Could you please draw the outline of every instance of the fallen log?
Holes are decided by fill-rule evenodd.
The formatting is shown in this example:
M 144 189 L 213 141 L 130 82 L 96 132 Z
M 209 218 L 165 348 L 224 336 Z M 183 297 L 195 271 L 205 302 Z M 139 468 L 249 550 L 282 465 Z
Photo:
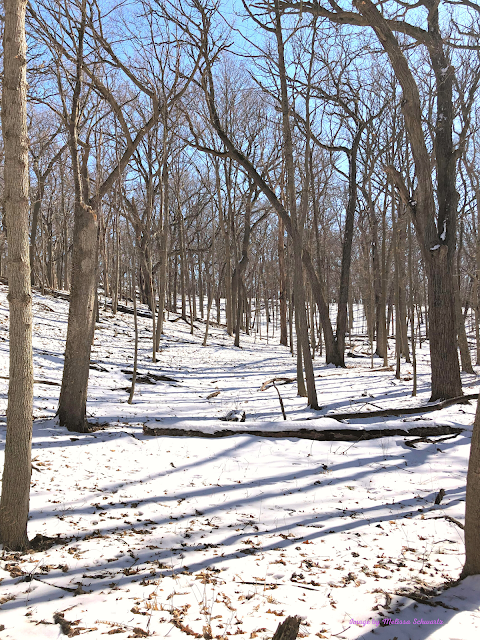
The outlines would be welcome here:
M 328 413 L 323 415 L 304 418 L 307 420 L 317 420 L 323 418 L 331 418 L 340 421 L 348 419 L 359 419 L 375 417 L 383 417 L 409 415 L 431 412 L 446 408 L 455 404 L 465 404 L 470 400 L 477 399 L 479 395 L 478 393 L 470 394 L 448 399 L 430 404 L 417 407 L 403 407 L 367 412 L 368 411 L 360 412 Z
M 275 383 L 285 384 L 292 383 L 296 381 L 296 377 L 275 377 L 271 379 L 266 381 L 261 385 L 260 391 L 264 391 L 265 390 L 271 385 L 275 386 Z
M 179 383 L 179 381 L 169 376 L 163 374 L 159 374 L 148 372 L 137 372 L 137 382 L 144 382 L 150 384 L 155 384 L 156 381 Z M 133 374 L 133 370 L 121 369 L 121 373 L 132 376 Z
M 424 427 L 413 427 L 409 429 L 371 429 L 367 430 L 351 429 L 327 429 L 323 430 L 307 429 L 287 429 L 275 431 L 264 431 L 256 429 L 221 429 L 212 433 L 207 433 L 200 430 L 165 427 L 159 427 L 151 428 L 144 424 L 143 431 L 144 435 L 153 436 L 180 436 L 210 438 L 218 438 L 242 435 L 251 435 L 268 438 L 295 438 L 322 441 L 359 441 L 394 436 L 432 436 L 453 434 L 458 435 L 462 432 L 462 428 L 445 425 L 439 425 Z

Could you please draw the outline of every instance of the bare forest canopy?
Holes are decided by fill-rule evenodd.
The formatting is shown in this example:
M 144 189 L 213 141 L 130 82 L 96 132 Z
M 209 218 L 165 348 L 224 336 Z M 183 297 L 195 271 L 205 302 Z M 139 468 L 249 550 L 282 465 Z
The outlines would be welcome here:
M 27 4 L 30 167 L 30 254 L 32 283 L 43 288 L 73 290 L 59 416 L 62 424 L 81 429 L 84 419 L 94 312 L 104 300 L 114 310 L 138 295 L 153 313 L 153 360 L 159 346 L 165 308 L 177 312 L 192 325 L 204 320 L 206 343 L 209 323 L 223 323 L 238 347 L 243 332 L 278 330 L 275 338 L 296 353 L 298 390 L 312 408 L 318 406 L 311 356 L 325 357 L 327 362 L 344 367 L 356 304 L 364 310 L 362 332 L 383 364 L 388 366 L 388 338 L 395 338 L 397 359 L 415 360 L 415 345 L 429 339 L 432 371 L 432 400 L 461 396 L 460 369 L 472 372 L 471 352 L 480 360 L 478 275 L 480 258 L 480 111 L 478 102 L 480 5 L 468 0 L 414 2 L 357 0 L 351 2 L 211 2 L 207 0 L 111 2 L 44 0 Z M 0 241 L 0 275 L 5 277 L 8 229 L 4 223 Z

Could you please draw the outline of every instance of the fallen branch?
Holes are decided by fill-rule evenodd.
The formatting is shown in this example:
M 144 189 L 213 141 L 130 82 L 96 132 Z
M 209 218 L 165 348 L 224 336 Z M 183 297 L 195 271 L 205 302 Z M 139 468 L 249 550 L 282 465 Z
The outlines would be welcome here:
M 339 421 L 347 419 L 358 419 L 376 417 L 383 417 L 409 415 L 431 412 L 443 409 L 456 404 L 466 403 L 470 400 L 478 399 L 479 394 L 475 393 L 444 400 L 430 405 L 425 405 L 417 407 L 411 407 L 388 409 L 376 411 L 366 412 L 329 413 L 319 416 L 309 417 L 305 420 L 316 420 L 322 418 L 332 418 Z
M 459 434 L 454 434 L 445 437 L 439 438 L 436 440 L 431 440 L 430 438 L 424 437 L 419 438 L 409 441 L 404 442 L 408 446 L 412 448 L 416 448 L 415 445 L 421 442 L 432 444 L 436 444 L 455 438 Z
M 136 376 L 136 382 L 140 383 L 155 384 L 156 381 L 179 383 L 178 380 L 166 375 L 162 374 L 158 374 L 150 372 L 142 373 L 137 371 Z M 125 369 L 121 369 L 120 372 L 133 377 L 133 370 Z
M 177 322 L 181 320 L 188 324 L 190 326 L 192 326 L 191 316 L 187 314 L 186 316 L 180 316 L 171 320 L 172 323 Z M 194 328 L 199 329 L 198 325 L 193 324 Z M 198 321 L 199 319 L 194 317 L 194 321 Z M 188 321 L 187 318 L 191 318 Z
M 72 593 L 76 595 L 83 593 L 88 593 L 83 591 L 82 586 L 79 582 L 79 584 L 76 588 L 60 586 L 53 583 L 48 582 L 35 576 L 31 576 L 31 579 L 35 580 L 43 584 Z
M 425 520 L 436 519 L 446 519 L 446 520 L 451 522 L 456 525 L 461 529 L 464 530 L 465 526 L 458 520 L 448 515 L 440 515 L 438 516 L 431 517 L 429 518 L 425 518 Z
M 287 586 L 285 583 L 268 583 L 264 582 L 242 581 L 236 581 L 236 583 L 240 584 L 258 586 L 266 586 L 272 589 L 277 588 L 283 586 Z M 321 591 L 321 589 L 315 588 L 302 583 L 293 582 L 293 583 L 287 585 L 290 586 L 295 586 L 299 588 L 308 590 L 317 591 Z
M 279 400 L 283 418 L 286 422 L 287 418 L 286 415 L 282 398 L 278 389 L 274 381 L 273 382 L 273 386 L 275 389 L 278 395 Z
M 45 380 L 33 380 L 34 384 L 48 385 L 55 386 L 61 386 L 60 382 Z M 0 376 L 0 379 L 9 380 L 9 376 Z

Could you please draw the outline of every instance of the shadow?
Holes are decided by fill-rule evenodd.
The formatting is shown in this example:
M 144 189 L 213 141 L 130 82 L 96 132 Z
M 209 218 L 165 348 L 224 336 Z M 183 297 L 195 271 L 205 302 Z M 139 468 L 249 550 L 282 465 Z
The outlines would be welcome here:
M 93 546 L 96 538 L 108 536 L 124 546 L 128 554 L 129 544 L 125 536 L 136 535 L 147 536 L 153 545 L 143 544 L 141 549 L 130 549 L 131 554 L 99 563 L 94 567 L 84 567 L 81 562 L 66 575 L 59 569 L 52 570 L 46 575 L 37 572 L 38 580 L 64 586 L 81 582 L 86 591 L 98 593 L 114 582 L 115 588 L 131 583 L 132 576 L 121 573 L 135 561 L 135 565 L 170 562 L 172 568 L 155 570 L 155 577 L 166 577 L 183 572 L 196 573 L 207 570 L 220 561 L 241 564 L 244 557 L 240 548 L 218 555 L 210 554 L 200 559 L 198 552 L 208 551 L 212 544 L 191 540 L 187 535 L 192 518 L 196 518 L 204 535 L 210 530 L 221 538 L 213 546 L 221 551 L 221 547 L 240 543 L 254 532 L 259 544 L 251 549 L 251 554 L 260 556 L 273 550 L 285 550 L 306 540 L 318 541 L 331 534 L 352 532 L 366 525 L 380 525 L 387 520 L 393 522 L 418 515 L 418 503 L 416 499 L 388 502 L 384 497 L 372 506 L 345 509 L 335 506 L 324 508 L 321 514 L 290 514 L 289 520 L 271 527 L 263 527 L 261 521 L 256 519 L 245 522 L 232 531 L 233 524 L 215 526 L 215 517 L 232 509 L 249 511 L 261 500 L 275 501 L 287 493 L 301 492 L 303 496 L 316 489 L 312 480 L 320 478 L 323 484 L 333 487 L 339 483 L 357 482 L 371 475 L 373 465 L 381 465 L 382 473 L 399 472 L 398 462 L 408 462 L 407 468 L 413 469 L 424 462 L 433 452 L 427 447 L 423 450 L 408 450 L 387 460 L 381 455 L 357 458 L 358 469 L 353 470 L 351 460 L 330 465 L 326 470 L 322 464 L 314 464 L 308 469 L 289 470 L 284 473 L 247 481 L 241 484 L 227 483 L 203 487 L 181 487 L 172 495 L 158 495 L 138 500 L 113 501 L 113 495 L 121 489 L 131 489 L 146 480 L 180 473 L 190 468 L 200 469 L 202 465 L 213 462 L 209 457 L 132 480 L 127 488 L 124 483 L 96 483 L 97 490 L 110 496 L 110 503 L 99 503 L 100 495 L 82 497 L 83 503 L 96 499 L 97 503 L 70 508 L 52 507 L 51 514 L 67 513 L 71 516 L 94 514 L 104 511 L 110 514 L 126 510 L 128 504 L 132 503 L 131 509 L 161 502 L 163 506 L 178 507 L 178 495 L 182 496 L 181 502 L 192 502 L 182 514 L 155 516 L 154 520 L 147 520 L 115 526 L 107 523 L 90 528 L 69 547 L 86 540 Z M 231 459 L 233 454 L 239 455 L 252 440 L 253 436 L 236 436 L 234 441 L 224 439 L 225 448 L 214 459 L 220 464 L 222 458 Z M 195 498 L 208 498 L 220 493 L 227 495 L 222 504 L 203 508 L 201 515 L 195 513 Z M 163 527 L 174 522 L 179 528 L 175 534 L 169 533 L 161 548 L 159 535 Z M 52 599 L 51 592 L 41 595 L 33 591 L 29 596 L 30 606 Z M 8 601 L 1 609 L 12 610 L 24 606 L 23 599 Z M 240 489 L 261 489 L 261 493 L 244 497 L 232 495 Z M 459 501 L 465 489 L 460 487 L 448 491 L 447 496 Z M 32 511 L 33 521 L 46 518 L 45 509 Z M 8 588 L 18 583 L 20 579 L 6 578 L 1 587 Z M 298 488 L 293 486 L 293 481 L 311 480 L 312 484 Z M 422 497 L 422 505 L 433 502 L 434 492 Z M 332 474 L 345 469 L 352 471 L 346 476 L 334 478 Z M 426 516 L 439 510 L 434 506 L 427 510 L 424 506 L 423 512 Z M 74 442 L 67 441 L 66 446 L 77 446 L 81 439 Z M 90 443 L 97 434 L 85 434 Z M 292 531 L 298 531 L 299 535 L 292 536 Z M 102 432 L 105 441 L 108 432 Z M 275 538 L 267 542 L 267 536 Z M 450 442 L 446 446 L 455 446 Z

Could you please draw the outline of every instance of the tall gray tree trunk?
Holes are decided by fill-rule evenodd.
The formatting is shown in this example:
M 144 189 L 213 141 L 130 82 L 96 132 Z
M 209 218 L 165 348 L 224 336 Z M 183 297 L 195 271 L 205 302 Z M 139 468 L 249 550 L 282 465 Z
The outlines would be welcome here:
M 26 0 L 5 0 L 3 93 L 2 98 L 2 125 L 5 155 L 4 176 L 4 201 L 8 238 L 8 271 L 10 318 L 10 360 L 6 443 L 0 507 L 0 541 L 6 549 L 23 550 L 28 546 L 27 528 L 30 488 L 33 390 L 32 337 L 32 309 L 30 275 L 28 222 L 29 205 L 26 56 L 25 22 Z

